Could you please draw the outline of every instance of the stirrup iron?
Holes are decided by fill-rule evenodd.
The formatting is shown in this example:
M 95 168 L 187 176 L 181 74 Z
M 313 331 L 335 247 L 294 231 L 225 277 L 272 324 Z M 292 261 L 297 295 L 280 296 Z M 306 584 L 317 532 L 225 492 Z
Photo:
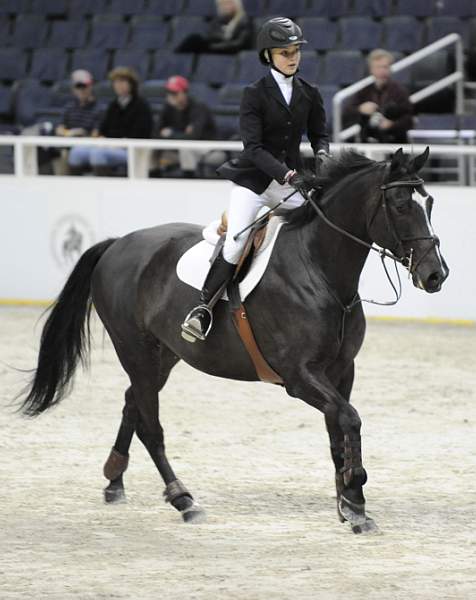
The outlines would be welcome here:
M 213 325 L 213 314 L 208 305 L 202 304 L 201 305 L 194 307 L 187 315 L 181 326 L 182 332 L 181 331 L 182 338 L 191 343 L 194 343 L 197 339 L 203 341 L 206 339 Z M 209 323 L 205 332 L 202 331 L 200 318 L 193 315 L 198 311 L 203 311 L 208 314 Z

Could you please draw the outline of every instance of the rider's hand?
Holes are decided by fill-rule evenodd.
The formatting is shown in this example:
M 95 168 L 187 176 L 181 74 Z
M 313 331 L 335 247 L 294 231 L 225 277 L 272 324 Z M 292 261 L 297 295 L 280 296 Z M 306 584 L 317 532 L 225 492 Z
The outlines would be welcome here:
M 305 195 L 306 195 L 310 188 L 309 184 L 304 177 L 304 176 L 296 171 L 292 171 L 286 179 L 286 182 L 290 185 L 295 189 Z

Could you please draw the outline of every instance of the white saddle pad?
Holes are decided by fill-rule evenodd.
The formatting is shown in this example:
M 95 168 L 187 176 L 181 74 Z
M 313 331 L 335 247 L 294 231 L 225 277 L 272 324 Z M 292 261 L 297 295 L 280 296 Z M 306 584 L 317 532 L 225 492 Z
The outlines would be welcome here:
M 208 225 L 203 231 L 204 240 L 198 243 L 185 252 L 179 260 L 176 269 L 178 278 L 183 282 L 201 291 L 210 266 L 209 262 L 219 238 L 217 230 L 221 221 L 217 220 Z M 239 287 L 241 300 L 245 300 L 260 281 L 266 269 L 272 253 L 273 248 L 284 220 L 280 217 L 272 217 L 269 222 L 264 240 L 260 249 L 255 253 L 251 267 Z M 222 298 L 228 300 L 226 291 Z

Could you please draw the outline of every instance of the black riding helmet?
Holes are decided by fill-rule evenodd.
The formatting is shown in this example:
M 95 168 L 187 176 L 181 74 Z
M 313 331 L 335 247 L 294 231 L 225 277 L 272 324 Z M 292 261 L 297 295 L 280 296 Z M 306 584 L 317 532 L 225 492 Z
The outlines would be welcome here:
M 266 56 L 266 51 L 272 48 L 283 48 L 297 44 L 303 44 L 307 43 L 303 36 L 301 28 L 289 18 L 280 17 L 276 17 L 265 22 L 259 31 L 257 37 L 257 48 L 260 60 L 263 64 L 267 65 L 271 64 L 271 59 Z

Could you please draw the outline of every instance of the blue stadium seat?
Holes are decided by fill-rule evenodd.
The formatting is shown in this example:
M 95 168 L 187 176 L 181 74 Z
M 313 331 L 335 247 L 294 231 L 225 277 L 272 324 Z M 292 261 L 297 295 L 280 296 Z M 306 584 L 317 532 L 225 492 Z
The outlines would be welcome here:
M 4 120 L 11 117 L 12 109 L 12 102 L 13 98 L 11 86 L 8 86 L 0 84 L 0 118 Z
M 184 0 L 149 0 L 149 1 L 143 14 L 148 14 L 158 16 L 166 17 L 179 15 L 183 13 Z
M 332 119 L 333 110 L 332 109 L 332 100 L 335 94 L 339 91 L 339 87 L 335 85 L 319 85 L 318 88 L 323 100 L 325 110 L 327 119 L 328 127 Z
M 239 135 L 239 120 L 238 116 L 217 114 L 214 118 L 217 129 L 217 139 L 223 140 L 238 139 Z
M 317 53 L 311 50 L 307 50 L 302 52 L 301 56 L 301 60 L 299 68 L 299 75 L 304 79 L 310 83 L 315 84 L 318 80 L 318 69 L 319 65 Z
M 68 14 L 70 18 L 83 17 L 87 15 L 102 14 L 107 8 L 107 0 L 69 0 L 69 10 Z
M 193 77 L 194 81 L 200 82 L 198 81 L 214 84 L 221 84 L 232 81 L 236 66 L 235 56 L 214 54 L 200 54 L 198 57 L 198 64 L 196 65 Z
M 89 47 L 96 48 L 115 49 L 124 48 L 127 44 L 129 32 L 129 27 L 122 19 L 122 17 L 115 15 L 97 15 L 92 18 L 91 35 L 89 43 Z
M 142 83 L 140 87 L 140 94 L 148 101 L 152 108 L 153 112 L 159 112 L 163 106 L 165 102 L 166 93 L 165 84 L 165 80 L 147 80 Z
M 180 16 L 178 17 L 174 17 L 171 22 L 172 30 L 172 38 L 170 42 L 170 47 L 175 48 L 187 37 L 192 34 L 205 34 L 208 28 L 207 24 L 202 17 L 192 16 Z
M 146 0 L 111 0 L 107 8 L 107 12 L 112 13 L 118 15 L 128 16 L 137 15 L 143 14 L 145 10 L 146 4 Z
M 388 16 L 391 14 L 392 0 L 354 0 L 352 13 L 355 15 L 360 15 L 368 17 L 370 16 L 379 18 Z
M 215 0 L 193 0 L 192 2 L 188 2 L 183 9 L 182 14 L 188 16 L 213 17 L 217 14 L 216 8 L 216 4 Z
M 93 76 L 96 81 L 104 79 L 107 75 L 109 58 L 107 51 L 103 49 L 88 48 L 86 49 L 78 49 L 73 52 L 71 70 L 82 69 L 88 70 Z
M 65 78 L 66 74 L 67 60 L 68 58 L 63 49 L 55 48 L 42 48 L 34 51 L 32 57 L 30 72 L 30 77 L 41 81 L 42 82 L 53 82 Z
M 31 0 L 29 8 L 29 12 L 40 15 L 43 15 L 49 17 L 64 17 L 68 12 L 68 4 L 69 4 L 67 0 Z
M 15 15 L 29 11 L 28 10 L 29 4 L 29 0 L 0 0 L 0 15 Z
M 447 50 L 441 50 L 431 54 L 427 57 L 416 63 L 410 68 L 411 72 L 411 77 L 412 87 L 415 89 L 420 89 L 431 83 L 448 75 L 450 71 L 450 56 Z
M 150 58 L 149 54 L 146 50 L 138 49 L 128 49 L 124 50 L 115 50 L 112 67 L 124 66 L 133 68 L 142 79 L 147 79 L 150 66 Z
M 131 37 L 129 43 L 130 48 L 145 49 L 159 49 L 166 46 L 169 32 L 169 24 L 163 21 L 161 17 L 149 15 L 150 16 L 140 16 L 134 17 L 131 21 Z
M 459 122 L 460 128 L 465 129 L 471 129 L 476 130 L 476 115 L 461 115 L 459 118 Z
M 202 102 L 208 106 L 209 108 L 213 108 L 218 105 L 218 90 L 210 86 L 206 82 L 192 82 L 189 91 L 191 96 Z
M 267 10 L 265 4 L 265 0 L 243 0 L 243 4 L 245 12 L 250 16 L 253 17 L 265 16 L 267 14 Z
M 473 8 L 474 0 L 439 0 L 439 2 L 436 2 L 436 14 L 439 15 L 453 16 L 463 18 L 474 15 Z
M 410 68 L 406 68 L 401 71 L 392 74 L 392 79 L 393 79 L 407 87 L 411 84 L 411 72 Z M 394 62 L 400 61 L 405 55 L 400 52 L 391 52 L 394 58 Z
M 255 50 L 250 50 L 246 51 L 241 51 L 237 57 L 237 70 L 235 73 L 234 81 L 246 83 L 248 84 L 261 78 L 268 72 L 268 68 L 261 64 L 257 57 Z
M 435 14 L 435 0 L 397 0 L 397 4 L 395 14 L 398 15 L 407 15 L 417 17 L 427 17 L 431 16 Z
M 244 86 L 242 84 L 232 83 L 227 83 L 221 87 L 218 94 L 220 107 L 223 110 L 228 110 L 232 112 L 238 112 L 240 104 Z
M 164 80 L 174 75 L 181 75 L 187 78 L 191 77 L 194 55 L 192 54 L 179 54 L 164 50 L 159 50 L 154 53 L 153 58 L 153 64 L 150 75 L 150 79 L 159 80 Z
M 367 17 L 358 17 L 345 17 L 340 20 L 341 36 L 341 46 L 345 49 L 371 50 L 375 48 L 380 47 L 382 32 L 381 24 Z
M 88 24 L 86 20 L 78 20 L 58 20 L 52 22 L 50 35 L 48 39 L 48 46 L 55 48 L 72 49 L 85 47 L 88 33 Z
M 434 129 L 438 130 L 453 129 L 457 129 L 457 116 L 454 114 L 425 114 L 423 113 L 418 115 L 415 121 L 415 129 Z
M 27 15 L 18 15 L 15 25 L 14 31 L 11 37 L 12 45 L 18 48 L 32 49 L 42 47 L 45 41 L 47 32 L 47 23 L 43 16 L 33 15 L 25 14 Z
M 103 81 L 99 81 L 95 83 L 93 89 L 95 97 L 100 108 L 104 110 L 116 97 L 113 88 L 112 84 L 110 80 L 105 80 Z
M 451 33 L 455 33 L 460 34 L 465 45 L 467 43 L 468 35 L 468 24 L 467 20 L 460 19 L 456 17 L 446 16 L 434 17 L 428 20 L 428 37 L 427 42 L 430 43 L 439 39 Z
M 38 112 L 49 107 L 51 102 L 51 93 L 50 88 L 41 85 L 39 81 L 32 79 L 25 79 L 16 83 L 14 93 L 14 118 L 16 123 L 22 126 L 26 126 L 35 124 Z
M 412 52 L 422 47 L 423 43 L 423 25 L 416 18 L 408 16 L 396 16 L 383 19 L 384 29 L 384 46 L 390 51 Z
M 324 69 L 320 80 L 327 85 L 347 85 L 355 82 L 364 77 L 365 73 L 365 63 L 360 52 L 353 50 L 338 50 L 336 51 L 329 51 L 324 58 Z
M 305 11 L 303 11 L 302 16 L 336 18 L 345 16 L 351 13 L 351 5 L 349 0 L 310 0 L 310 3 Z
M 313 48 L 317 50 L 327 50 L 335 48 L 337 45 L 337 24 L 334 22 L 324 18 L 318 18 L 308 17 L 306 18 L 298 19 L 297 22 L 302 29 L 306 40 L 308 41 L 306 48 Z
M 10 80 L 8 81 L 23 79 L 27 74 L 27 56 L 25 52 L 18 48 L 0 48 L 0 80 Z
M 0 15 L 0 46 L 8 46 L 10 41 L 10 25 L 11 27 L 10 19 L 5 15 Z
M 305 11 L 307 7 L 307 0 L 269 0 L 267 9 L 267 13 L 271 16 L 281 16 L 293 18 L 300 17 Z
M 64 108 L 67 103 L 72 100 L 71 82 L 69 78 L 64 80 L 54 83 L 51 89 L 51 108 Z

